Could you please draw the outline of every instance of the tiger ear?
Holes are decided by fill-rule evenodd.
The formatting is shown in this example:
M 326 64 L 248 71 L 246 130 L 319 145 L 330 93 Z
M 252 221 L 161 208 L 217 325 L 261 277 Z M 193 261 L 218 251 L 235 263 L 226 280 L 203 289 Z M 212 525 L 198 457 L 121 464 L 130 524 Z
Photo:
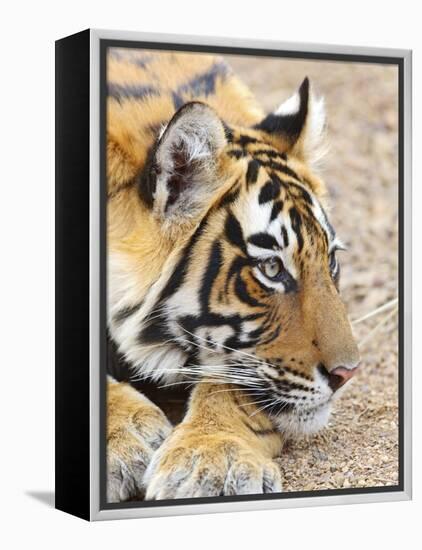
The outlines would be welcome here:
M 217 163 L 219 154 L 227 143 L 223 123 L 212 108 L 200 102 L 190 102 L 177 111 L 166 127 L 157 144 L 154 154 L 151 168 L 154 180 L 152 197 L 153 209 L 156 215 L 160 219 L 168 226 L 183 225 L 191 220 L 195 220 L 203 211 L 209 201 L 210 197 L 218 188 Z
M 257 128 L 273 135 L 278 134 L 287 144 L 287 151 L 312 165 L 316 164 L 326 152 L 326 143 L 324 138 L 326 122 L 324 99 L 315 97 L 308 78 L 305 78 L 297 92 L 279 106 L 276 111 L 270 114 L 258 124 Z

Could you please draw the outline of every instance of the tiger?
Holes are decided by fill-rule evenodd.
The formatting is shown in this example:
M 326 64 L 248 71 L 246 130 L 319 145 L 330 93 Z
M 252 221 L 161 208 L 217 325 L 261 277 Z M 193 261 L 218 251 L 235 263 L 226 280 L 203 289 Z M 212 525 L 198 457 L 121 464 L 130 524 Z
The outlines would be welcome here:
M 157 500 L 282 492 L 281 472 L 274 459 L 280 456 L 286 440 L 319 431 L 328 424 L 332 403 L 357 371 L 360 358 L 345 306 L 339 294 L 340 267 L 336 252 L 344 247 L 327 216 L 327 189 L 317 166 L 327 146 L 325 104 L 306 77 L 296 92 L 271 113 L 264 113 L 251 92 L 221 56 L 109 47 L 107 56 L 106 143 L 107 212 L 107 325 L 110 338 L 135 379 L 148 381 L 156 386 L 186 384 L 191 388 L 185 404 L 187 412 L 175 426 L 155 401 L 139 391 L 129 381 L 107 376 L 107 501 L 113 503 L 136 499 Z

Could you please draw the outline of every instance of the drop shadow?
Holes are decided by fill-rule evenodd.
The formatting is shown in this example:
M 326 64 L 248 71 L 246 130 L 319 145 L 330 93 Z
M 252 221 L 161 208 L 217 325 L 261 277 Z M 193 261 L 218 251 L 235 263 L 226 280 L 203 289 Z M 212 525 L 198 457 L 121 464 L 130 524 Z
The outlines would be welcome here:
M 54 508 L 55 504 L 55 493 L 52 491 L 26 491 L 26 495 L 34 499 L 51 508 Z

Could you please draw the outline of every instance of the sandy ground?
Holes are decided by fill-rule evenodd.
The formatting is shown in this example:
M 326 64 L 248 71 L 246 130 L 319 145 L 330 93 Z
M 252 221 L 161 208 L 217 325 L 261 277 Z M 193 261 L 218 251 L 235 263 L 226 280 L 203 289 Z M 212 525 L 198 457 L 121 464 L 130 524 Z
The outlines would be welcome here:
M 352 320 L 356 320 L 397 296 L 398 290 L 398 76 L 396 67 L 295 60 L 248 59 L 231 56 L 226 58 L 238 74 L 250 87 L 266 110 L 272 110 L 298 87 L 305 76 L 309 76 L 317 91 L 325 97 L 328 117 L 328 134 L 331 147 L 322 173 L 331 194 L 331 219 L 339 236 L 350 248 L 339 257 L 342 265 L 341 290 Z M 334 408 L 330 424 L 322 433 L 309 439 L 289 444 L 279 462 L 283 474 L 285 491 L 309 490 L 329 488 L 395 485 L 398 480 L 398 360 L 397 315 L 393 308 L 354 326 L 362 356 L 361 370 Z M 385 322 L 364 342 L 365 338 L 381 321 Z

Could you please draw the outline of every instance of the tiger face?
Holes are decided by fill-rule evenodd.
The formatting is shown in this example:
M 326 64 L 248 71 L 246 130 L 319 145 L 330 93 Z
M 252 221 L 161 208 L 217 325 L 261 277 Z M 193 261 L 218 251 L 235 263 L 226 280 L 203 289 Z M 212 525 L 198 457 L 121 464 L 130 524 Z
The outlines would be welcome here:
M 140 303 L 113 310 L 111 328 L 121 350 L 142 375 L 176 384 L 180 381 L 212 380 L 243 387 L 257 407 L 267 412 L 282 431 L 289 434 L 314 432 L 326 424 L 333 396 L 356 371 L 359 356 L 345 309 L 339 295 L 340 270 L 336 253 L 342 246 L 323 208 L 324 183 L 310 169 L 320 146 L 324 122 L 322 102 L 314 99 L 307 78 L 297 93 L 277 110 L 252 128 L 228 127 L 208 105 L 196 102 L 188 103 L 176 113 L 157 139 L 138 182 L 139 198 L 155 225 L 157 245 L 164 239 L 171 244 L 171 250 L 162 263 L 159 273 Z

